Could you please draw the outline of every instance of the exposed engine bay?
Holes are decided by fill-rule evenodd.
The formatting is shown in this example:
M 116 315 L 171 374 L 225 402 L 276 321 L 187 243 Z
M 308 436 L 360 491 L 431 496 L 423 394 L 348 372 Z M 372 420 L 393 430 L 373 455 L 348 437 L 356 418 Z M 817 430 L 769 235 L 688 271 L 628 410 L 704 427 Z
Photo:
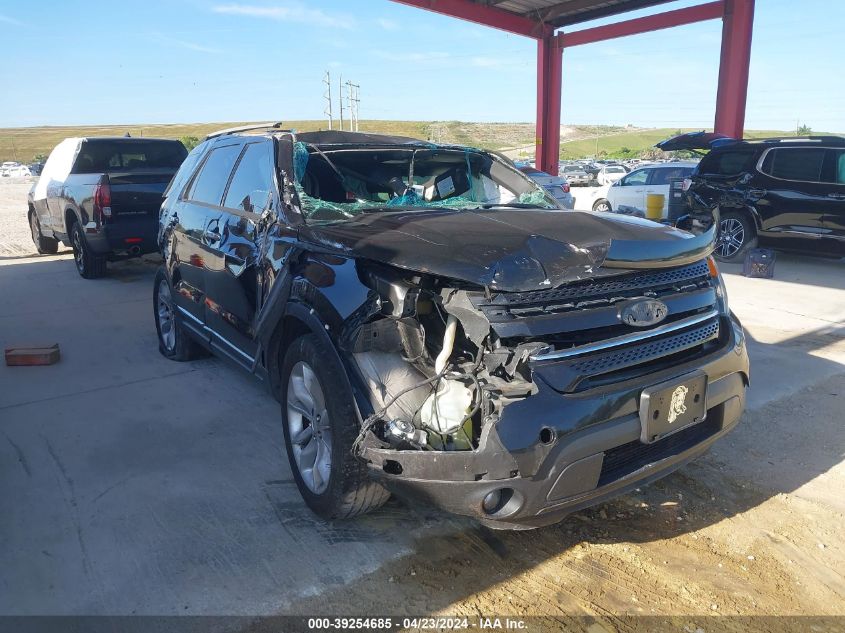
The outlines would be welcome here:
M 522 342 L 512 345 L 496 336 L 484 314 L 472 306 L 467 289 L 452 287 L 431 276 L 414 274 L 384 266 L 369 266 L 367 283 L 378 293 L 377 312 L 358 329 L 351 351 L 370 392 L 374 413 L 367 418 L 357 444 L 369 433 L 385 445 L 400 450 L 471 450 L 476 447 L 484 425 L 494 422 L 507 402 L 526 397 L 535 391 L 526 362 L 531 354 L 548 345 L 541 342 Z

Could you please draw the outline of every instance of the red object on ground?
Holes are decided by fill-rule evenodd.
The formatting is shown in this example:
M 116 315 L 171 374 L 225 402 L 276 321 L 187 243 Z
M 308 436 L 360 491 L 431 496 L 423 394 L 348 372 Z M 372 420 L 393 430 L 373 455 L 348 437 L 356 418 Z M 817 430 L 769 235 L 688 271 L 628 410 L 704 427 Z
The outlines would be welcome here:
M 60 359 L 60 352 L 58 343 L 44 346 L 24 346 L 9 348 L 5 348 L 5 360 L 7 366 L 32 366 L 51 365 L 57 363 Z

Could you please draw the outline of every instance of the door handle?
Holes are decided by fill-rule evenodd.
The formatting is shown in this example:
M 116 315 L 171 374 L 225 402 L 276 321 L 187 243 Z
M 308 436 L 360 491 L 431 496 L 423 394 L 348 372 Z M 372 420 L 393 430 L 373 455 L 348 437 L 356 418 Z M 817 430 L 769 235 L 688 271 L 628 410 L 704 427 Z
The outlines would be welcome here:
M 757 198 L 758 198 L 762 197 L 766 195 L 767 191 L 763 189 L 749 189 L 747 193 L 751 196 Z
M 219 218 L 215 218 L 209 221 L 204 230 L 202 236 L 203 241 L 210 245 L 220 241 L 219 222 L 220 222 Z

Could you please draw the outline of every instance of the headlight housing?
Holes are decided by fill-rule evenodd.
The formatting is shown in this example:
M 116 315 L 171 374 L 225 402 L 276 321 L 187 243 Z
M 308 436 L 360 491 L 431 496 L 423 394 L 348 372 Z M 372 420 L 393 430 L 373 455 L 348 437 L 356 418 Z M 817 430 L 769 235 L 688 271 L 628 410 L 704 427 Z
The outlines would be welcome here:
M 727 290 L 722 276 L 718 270 L 715 260 L 711 255 L 707 260 L 711 278 L 716 279 L 716 293 L 720 311 L 723 315 L 730 316 L 730 311 Z

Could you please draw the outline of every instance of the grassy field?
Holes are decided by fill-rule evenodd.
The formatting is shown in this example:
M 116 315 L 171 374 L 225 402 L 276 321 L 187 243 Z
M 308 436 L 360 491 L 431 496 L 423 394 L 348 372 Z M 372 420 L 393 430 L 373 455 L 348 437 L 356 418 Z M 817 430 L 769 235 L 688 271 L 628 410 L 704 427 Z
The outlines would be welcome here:
M 213 123 L 64 127 L 0 128 L 0 161 L 15 160 L 29 163 L 37 155 L 47 155 L 58 142 L 67 137 L 82 136 L 122 135 L 128 132 L 133 136 L 179 138 L 190 136 L 201 138 L 212 131 L 244 124 L 243 122 L 219 122 Z M 415 121 L 363 120 L 359 122 L 361 131 L 409 136 L 444 143 L 456 143 L 497 150 L 519 148 L 513 155 L 532 156 L 535 134 L 534 123 L 480 123 L 453 121 L 426 122 Z M 616 126 L 579 125 L 562 127 L 561 159 L 593 156 L 598 148 L 598 154 L 613 157 L 622 156 L 626 148 L 629 155 L 636 155 L 651 149 L 655 143 L 679 132 L 676 128 L 628 128 Z M 306 121 L 285 121 L 285 127 L 303 131 L 326 129 L 325 120 Z M 767 130 L 763 131 L 747 131 L 746 137 L 789 136 L 790 132 Z

